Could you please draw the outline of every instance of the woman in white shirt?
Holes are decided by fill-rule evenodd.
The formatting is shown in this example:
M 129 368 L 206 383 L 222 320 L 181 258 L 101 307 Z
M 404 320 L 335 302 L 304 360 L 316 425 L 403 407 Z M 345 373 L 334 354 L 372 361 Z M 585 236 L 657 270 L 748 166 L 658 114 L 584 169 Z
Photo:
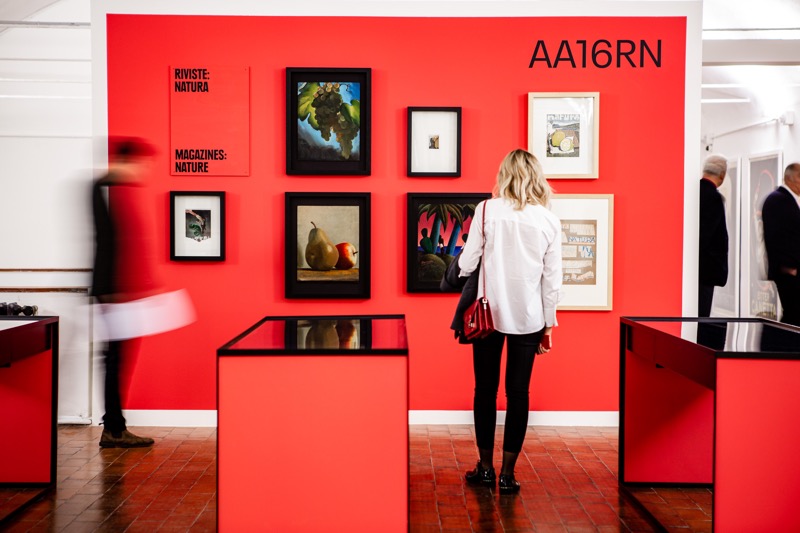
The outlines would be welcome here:
M 465 475 L 468 484 L 494 487 L 496 477 L 492 462 L 496 421 L 496 401 L 500 377 L 500 366 L 503 344 L 507 341 L 507 356 L 505 382 L 507 408 L 499 486 L 501 494 L 513 494 L 521 489 L 514 477 L 514 469 L 527 429 L 530 379 L 535 355 L 548 352 L 552 345 L 552 329 L 556 324 L 556 311 L 562 280 L 561 255 L 561 225 L 559 219 L 547 208 L 551 192 L 536 156 L 519 148 L 508 154 L 500 165 L 493 197 L 477 206 L 466 244 L 459 260 L 461 276 L 468 276 L 480 266 L 479 276 L 485 276 L 486 295 L 493 317 L 495 332 L 473 344 L 473 363 L 475 378 L 474 413 L 476 437 L 480 458 L 475 469 Z M 484 283 L 480 279 L 478 292 L 481 297 Z M 481 260 L 483 246 L 483 266 Z

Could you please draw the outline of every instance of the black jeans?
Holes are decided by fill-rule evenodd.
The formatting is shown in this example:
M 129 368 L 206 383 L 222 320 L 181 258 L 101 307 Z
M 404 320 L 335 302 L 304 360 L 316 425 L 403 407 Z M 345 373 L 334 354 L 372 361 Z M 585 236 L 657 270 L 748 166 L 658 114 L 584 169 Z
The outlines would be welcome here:
M 131 341 L 109 341 L 105 351 L 105 382 L 104 393 L 105 413 L 103 417 L 103 423 L 105 430 L 114 433 L 119 433 L 126 429 L 126 421 L 122 414 L 121 401 L 121 386 L 120 379 L 122 371 L 123 354 L 126 350 L 125 343 Z
M 507 358 L 505 380 L 507 403 L 507 412 L 504 432 L 503 451 L 517 453 L 521 451 L 527 428 L 529 408 L 529 390 L 533 364 L 544 330 L 522 335 L 514 335 L 495 332 L 473 344 L 473 365 L 475 377 L 474 417 L 477 445 L 479 449 L 493 449 L 497 409 L 496 402 L 500 379 L 501 357 L 503 345 L 507 339 Z

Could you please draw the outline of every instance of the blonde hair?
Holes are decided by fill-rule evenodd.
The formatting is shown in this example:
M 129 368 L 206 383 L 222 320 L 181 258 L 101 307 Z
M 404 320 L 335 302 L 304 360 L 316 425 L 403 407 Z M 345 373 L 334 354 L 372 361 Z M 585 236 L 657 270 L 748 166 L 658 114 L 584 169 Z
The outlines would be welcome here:
M 496 185 L 494 191 L 494 196 L 512 200 L 515 209 L 522 210 L 527 204 L 548 206 L 552 190 L 545 178 L 540 164 L 537 158 L 529 152 L 521 149 L 512 150 L 503 160 L 498 172 Z

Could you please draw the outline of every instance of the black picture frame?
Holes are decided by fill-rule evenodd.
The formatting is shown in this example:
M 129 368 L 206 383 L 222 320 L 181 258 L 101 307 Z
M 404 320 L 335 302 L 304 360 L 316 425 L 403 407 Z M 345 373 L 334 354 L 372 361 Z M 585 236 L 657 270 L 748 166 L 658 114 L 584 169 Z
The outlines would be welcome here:
M 371 68 L 311 68 L 287 67 L 286 72 L 286 172 L 290 175 L 371 175 Z M 323 115 L 336 124 L 346 124 L 345 134 L 357 133 L 347 151 L 337 139 L 337 132 L 329 128 L 311 126 L 312 120 L 317 123 L 317 109 L 329 110 Z M 315 99 L 338 102 L 338 106 L 329 107 L 311 105 Z M 336 93 L 340 98 L 327 98 Z
M 462 107 L 408 107 L 407 114 L 407 177 L 461 177 L 461 157 Z
M 407 193 L 407 292 L 441 293 L 440 282 L 447 266 L 457 255 L 464 243 L 462 235 L 468 232 L 478 203 L 491 197 L 491 193 Z M 430 242 L 422 243 L 425 238 Z
M 285 293 L 286 298 L 370 298 L 371 281 L 370 254 L 371 193 L 322 193 L 286 192 L 285 197 L 286 236 Z M 355 260 L 353 265 L 337 263 L 343 248 L 337 248 L 336 259 L 330 252 L 330 246 L 352 244 L 347 255 Z M 308 248 L 314 240 L 324 242 L 310 253 L 316 264 L 309 264 Z
M 225 202 L 225 191 L 170 191 L 170 260 L 175 261 L 224 261 L 226 253 Z

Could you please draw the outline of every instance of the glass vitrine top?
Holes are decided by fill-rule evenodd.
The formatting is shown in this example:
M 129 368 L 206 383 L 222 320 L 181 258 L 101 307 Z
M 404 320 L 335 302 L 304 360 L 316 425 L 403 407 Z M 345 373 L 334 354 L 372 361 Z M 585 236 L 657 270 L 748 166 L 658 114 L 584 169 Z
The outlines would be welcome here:
M 753 318 L 648 318 L 626 318 L 628 320 L 716 351 L 728 354 L 780 354 L 790 357 L 795 355 L 800 359 L 800 328 L 765 319 Z
M 218 355 L 319 355 L 354 354 L 371 355 L 403 355 L 408 353 L 405 319 L 403 315 L 379 315 L 375 316 L 326 316 L 266 317 L 218 350 Z

